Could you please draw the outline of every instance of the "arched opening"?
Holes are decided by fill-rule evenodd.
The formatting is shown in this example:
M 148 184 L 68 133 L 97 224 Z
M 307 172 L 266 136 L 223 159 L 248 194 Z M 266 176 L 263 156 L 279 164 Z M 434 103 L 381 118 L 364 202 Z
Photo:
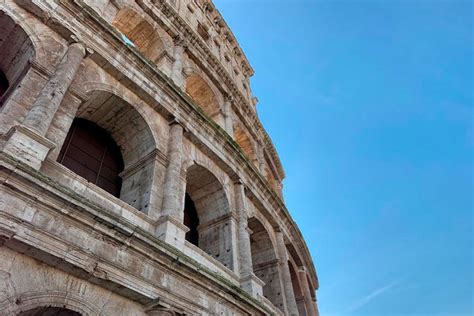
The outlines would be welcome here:
M 184 225 L 188 227 L 189 231 L 186 234 L 185 239 L 192 244 L 199 247 L 199 234 L 198 230 L 199 224 L 199 219 L 195 204 L 187 192 L 185 196 L 184 219 Z
M 19 313 L 18 316 L 81 316 L 80 312 L 73 311 L 65 308 L 57 307 L 45 306 L 47 307 L 38 307 L 34 309 L 27 311 Z
M 159 59 L 164 50 L 164 44 L 153 26 L 148 22 L 137 12 L 128 8 L 126 8 L 119 11 L 112 22 L 113 25 L 126 37 L 126 41 L 130 41 L 134 45 L 147 57 L 152 61 L 156 63 Z
M 217 98 L 215 94 L 207 82 L 198 75 L 192 74 L 186 78 L 186 93 L 196 102 L 206 115 L 212 118 L 215 122 L 221 123 L 221 113 L 219 104 Z
M 84 119 L 79 119 L 75 118 L 73 122 L 59 156 L 58 161 L 65 166 L 90 182 L 95 184 L 110 193 L 119 198 L 123 179 L 118 175 L 123 171 L 124 167 L 122 156 L 119 147 L 108 133 L 103 129 L 97 125 Z
M 243 130 L 239 124 L 234 127 L 235 142 L 236 141 L 237 142 L 249 159 L 251 161 L 255 164 L 257 160 L 252 141 L 251 140 L 247 133 Z
M 8 89 L 9 87 L 9 83 L 7 78 L 6 77 L 5 73 L 1 70 L 0 71 L 0 99 Z
M 195 245 L 230 269 L 234 269 L 232 247 L 232 220 L 227 196 L 222 185 L 219 181 L 209 170 L 197 165 L 193 165 L 187 171 L 187 177 L 186 194 L 184 214 L 184 223 L 190 230 L 186 236 L 186 240 Z
M 4 12 L 0 10 L 0 95 L 0 107 L 2 106 L 13 88 L 13 87 L 17 86 L 30 67 L 31 61 L 34 60 L 35 52 L 33 44 L 24 30 L 17 24 Z
M 300 281 L 297 273 L 291 261 L 289 261 L 288 264 L 289 266 L 291 279 L 293 290 L 297 305 L 299 314 L 301 316 L 305 316 L 310 314 L 306 311 L 306 310 L 304 298 L 300 283 Z
M 254 273 L 257 277 L 261 279 L 265 284 L 263 288 L 263 295 L 282 311 L 284 308 L 283 297 L 278 266 L 278 261 L 275 250 L 269 235 L 262 223 L 257 218 L 250 218 L 248 222 L 248 227 L 250 230 L 252 261 Z
M 87 127 L 90 131 L 89 143 L 95 143 L 97 136 L 96 128 L 105 132 L 116 144 L 114 151 L 115 155 L 120 154 L 123 162 L 121 168 L 114 169 L 122 181 L 121 189 L 115 195 L 138 210 L 145 213 L 149 212 L 151 194 L 160 180 L 160 174 L 153 154 L 156 149 L 156 144 L 151 130 L 144 118 L 132 105 L 115 95 L 105 91 L 94 91 L 90 96 L 88 100 L 80 105 L 74 120 L 68 116 L 63 117 L 64 127 L 68 127 L 65 121 L 70 119 L 72 124 L 69 130 L 64 131 L 64 135 L 55 135 L 56 143 L 63 145 L 58 157 L 60 162 L 64 157 L 62 153 L 66 151 L 71 139 L 68 135 L 74 135 L 76 122 L 85 121 L 92 122 L 95 129 Z M 111 164 L 112 157 L 104 157 L 104 164 Z M 83 176 L 79 171 L 73 170 L 90 181 L 88 177 Z M 56 134 L 62 133 L 63 129 L 58 130 Z M 77 141 L 84 142 L 83 137 Z M 87 146 L 82 142 L 81 146 Z M 112 172 L 108 168 L 106 172 Z

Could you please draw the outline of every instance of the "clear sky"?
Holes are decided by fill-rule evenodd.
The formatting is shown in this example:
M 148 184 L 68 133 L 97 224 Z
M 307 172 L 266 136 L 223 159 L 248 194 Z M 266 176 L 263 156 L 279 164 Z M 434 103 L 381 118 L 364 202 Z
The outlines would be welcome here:
M 259 98 L 258 112 L 264 125 L 274 141 L 287 173 L 284 192 L 288 208 L 304 234 L 317 268 L 320 281 L 319 302 L 322 315 L 474 315 L 473 298 L 473 49 L 473 10 L 471 1 L 390 0 L 288 1 L 268 0 L 214 0 L 235 34 L 256 72 L 252 82 L 253 93 Z

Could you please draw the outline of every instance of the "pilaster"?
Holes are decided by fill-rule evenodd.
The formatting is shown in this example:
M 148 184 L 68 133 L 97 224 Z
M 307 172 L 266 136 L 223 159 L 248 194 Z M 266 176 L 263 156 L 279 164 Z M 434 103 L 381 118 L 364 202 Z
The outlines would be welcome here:
M 171 78 L 175 84 L 181 88 L 184 88 L 184 82 L 185 84 L 183 73 L 183 69 L 184 53 L 187 46 L 186 42 L 182 38 L 178 36 L 174 38 L 174 54 L 173 56 L 174 60 L 172 66 L 171 74 Z
M 227 96 L 224 101 L 223 107 L 224 123 L 224 128 L 228 134 L 232 137 L 234 136 L 233 124 L 232 103 L 232 98 L 229 96 Z
M 282 283 L 285 294 L 286 303 L 288 315 L 299 315 L 293 288 L 288 262 L 288 255 L 284 241 L 284 237 L 282 232 L 275 232 L 276 239 L 278 256 L 280 261 L 279 267 L 281 271 Z
M 22 125 L 34 131 L 41 136 L 45 135 L 53 118 L 69 87 L 73 80 L 82 61 L 86 56 L 86 46 L 80 42 L 73 42 L 68 48 L 56 70 L 43 88 L 24 120 Z
M 182 158 L 182 148 L 184 128 L 176 121 L 170 122 L 170 129 L 168 147 L 168 164 L 165 175 L 163 194 L 162 210 L 156 223 L 156 233 L 157 237 L 171 244 L 179 249 L 183 249 L 185 239 L 185 235 L 188 229 L 183 223 L 183 204 L 185 191 L 181 178 Z M 152 214 L 151 217 L 157 217 L 156 214 Z
M 263 296 L 263 289 L 264 283 L 254 275 L 253 270 L 251 246 L 250 237 L 250 233 L 248 229 L 248 221 L 247 208 L 245 196 L 245 186 L 240 180 L 234 184 L 235 196 L 235 201 L 236 211 L 239 217 L 238 235 L 239 237 L 239 246 L 240 282 L 243 289 L 245 290 L 255 298 L 260 300 Z
M 315 301 L 313 301 L 310 289 L 308 280 L 307 271 L 305 267 L 301 267 L 298 272 L 298 274 L 303 293 L 305 304 L 306 309 L 311 316 L 318 316 L 319 314 Z

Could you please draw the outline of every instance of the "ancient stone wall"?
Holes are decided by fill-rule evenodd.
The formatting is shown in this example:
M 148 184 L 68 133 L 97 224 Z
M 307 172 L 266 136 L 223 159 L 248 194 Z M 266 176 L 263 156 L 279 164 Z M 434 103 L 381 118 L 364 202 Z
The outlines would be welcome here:
M 230 30 L 212 3 L 201 0 L 113 0 L 76 1 L 56 0 L 0 0 L 0 246 L 0 310 L 7 315 L 27 315 L 44 308 L 63 309 L 86 315 L 318 315 L 315 292 L 319 286 L 312 260 L 301 234 L 284 206 L 281 189 L 284 173 L 274 147 L 256 115 L 256 100 L 250 90 L 249 79 L 253 72 Z M 95 125 L 101 136 L 91 141 L 70 127 L 76 119 Z M 117 161 L 124 161 L 120 171 L 115 170 L 107 149 L 119 147 Z M 106 183 L 118 178 L 120 191 L 112 195 Z M 66 164 L 64 155 L 74 158 Z

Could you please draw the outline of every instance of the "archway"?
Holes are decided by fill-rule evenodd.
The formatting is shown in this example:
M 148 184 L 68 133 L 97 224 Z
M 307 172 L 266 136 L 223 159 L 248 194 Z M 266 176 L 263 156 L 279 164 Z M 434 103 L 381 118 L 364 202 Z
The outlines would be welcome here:
M 34 60 L 35 52 L 33 44 L 24 30 L 17 24 L 4 12 L 0 10 L 0 97 L 0 106 L 3 105 L 13 87 L 17 86 L 30 67 L 31 61 Z
M 119 11 L 112 22 L 115 27 L 147 57 L 152 61 L 156 63 L 159 59 L 164 50 L 164 45 L 157 32 L 152 25 L 148 22 L 137 12 L 129 8 L 124 8 Z
M 46 306 L 44 307 L 38 307 L 34 309 L 27 311 L 19 313 L 18 316 L 81 316 L 81 314 L 75 311 L 70 310 L 65 308 L 57 307 Z
M 291 279 L 293 290 L 297 305 L 299 314 L 300 316 L 304 316 L 309 315 L 306 310 L 304 298 L 300 283 L 300 281 L 298 275 L 292 262 L 290 260 L 288 263 L 289 266 Z
M 221 117 L 221 113 L 219 103 L 216 96 L 214 92 L 207 82 L 198 75 L 192 74 L 186 78 L 185 88 L 188 95 L 196 102 L 206 115 L 212 118 L 216 122 L 220 123 Z
M 190 230 L 186 236 L 186 240 L 194 244 L 218 261 L 230 269 L 234 268 L 233 262 L 232 243 L 232 227 L 229 203 L 224 188 L 217 178 L 207 169 L 198 165 L 192 165 L 187 171 L 186 197 L 184 211 L 184 223 Z
M 119 175 L 124 169 L 123 159 L 119 147 L 108 133 L 103 129 L 97 125 L 84 119 L 76 119 L 73 122 L 58 158 L 59 162 L 67 167 L 90 182 L 95 184 L 110 193 L 118 197 L 120 196 L 122 181 Z
M 96 91 L 90 94 L 89 99 L 80 106 L 76 115 L 76 120 L 81 119 L 92 122 L 106 132 L 115 143 L 117 148 L 121 155 L 123 160 L 122 172 L 118 174 L 122 181 L 120 192 L 116 196 L 144 213 L 148 213 L 150 206 L 150 199 L 153 188 L 153 184 L 157 181 L 155 174 L 155 159 L 151 159 L 156 148 L 156 144 L 151 130 L 147 123 L 140 113 L 129 103 L 117 96 L 105 91 Z M 64 151 L 68 144 L 66 136 L 64 136 L 65 142 L 61 145 Z M 68 134 L 72 134 L 72 128 Z
M 283 291 L 281 285 L 278 261 L 274 247 L 267 231 L 261 222 L 253 216 L 248 222 L 248 227 L 250 230 L 252 261 L 254 273 L 257 277 L 261 279 L 265 284 L 263 288 L 263 295 L 272 302 L 273 306 L 274 305 L 284 312 Z

